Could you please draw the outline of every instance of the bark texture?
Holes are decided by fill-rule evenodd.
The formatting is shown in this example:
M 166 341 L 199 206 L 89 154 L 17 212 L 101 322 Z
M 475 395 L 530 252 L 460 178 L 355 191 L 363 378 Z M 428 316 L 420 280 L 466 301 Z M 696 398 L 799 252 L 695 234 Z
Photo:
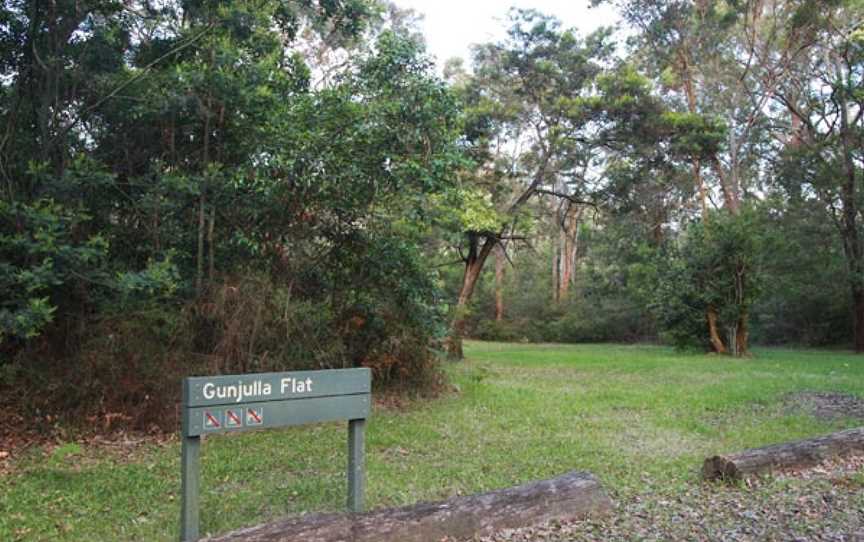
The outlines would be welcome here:
M 589 473 L 575 471 L 554 479 L 529 483 L 521 486 L 465 497 L 459 497 L 436 503 L 425 503 L 397 509 L 387 509 L 361 514 L 320 514 L 287 519 L 242 530 L 209 540 L 218 542 L 438 542 L 446 537 L 463 538 L 488 534 L 499 529 L 540 525 L 550 521 L 572 519 L 605 513 L 611 510 L 612 503 L 597 480 Z
M 733 455 L 708 457 L 703 463 L 703 477 L 710 480 L 719 479 L 735 481 L 751 476 L 783 469 L 795 469 L 813 466 L 827 459 L 839 456 L 845 456 L 864 452 L 864 427 L 842 431 L 819 437 L 752 449 Z
M 709 307 L 706 312 L 706 316 L 709 332 L 710 339 L 714 352 L 720 354 L 725 354 L 727 351 L 719 332 L 718 327 L 718 317 L 716 308 L 712 307 Z
M 465 258 L 465 266 L 462 283 L 456 306 L 456 315 L 453 321 L 447 347 L 449 356 L 454 359 L 463 359 L 462 340 L 465 334 L 466 320 L 465 312 L 481 274 L 484 264 L 494 248 L 499 242 L 496 236 L 482 235 L 471 233 L 469 237 L 468 253 Z
M 575 270 L 577 261 L 579 228 L 584 210 L 582 206 L 569 204 L 564 211 L 559 212 L 559 226 L 561 239 L 559 261 L 560 271 L 558 275 L 556 300 L 563 301 L 568 297 L 570 288 L 575 281 Z
M 504 284 L 506 264 L 506 257 L 504 245 L 500 243 L 496 246 L 495 255 L 495 318 L 497 322 L 503 322 L 505 310 L 504 291 Z

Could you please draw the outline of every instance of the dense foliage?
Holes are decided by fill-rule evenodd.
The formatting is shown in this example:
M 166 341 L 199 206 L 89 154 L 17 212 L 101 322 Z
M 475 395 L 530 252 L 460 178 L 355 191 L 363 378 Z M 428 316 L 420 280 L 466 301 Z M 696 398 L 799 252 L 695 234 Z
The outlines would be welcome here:
M 5 130 L 2 151 L 4 191 L 0 206 L 3 298 L 0 307 L 0 336 L 5 383 L 23 380 L 41 411 L 123 408 L 169 400 L 179 390 L 176 378 L 182 374 L 368 365 L 382 384 L 428 381 L 433 361 L 428 347 L 444 323 L 432 277 L 419 254 L 426 197 L 449 188 L 462 159 L 457 103 L 432 70 L 415 38 L 375 27 L 378 6 L 364 2 L 194 1 L 132 3 L 106 0 L 98 2 L 6 3 L 2 14 L 5 82 L 0 104 Z M 314 86 L 315 70 L 299 52 L 302 41 L 312 35 L 327 36 L 327 47 L 373 35 L 325 85 Z M 51 392 L 62 386 L 67 392 L 52 398 Z
M 51 0 L 9 0 L 0 7 L 0 289 L 0 386 L 5 401 L 46 414 L 159 413 L 175 401 L 180 375 L 346 366 L 372 366 L 378 383 L 424 386 L 435 382 L 438 349 L 460 356 L 462 336 L 524 341 L 660 341 L 743 356 L 752 342 L 864 346 L 864 238 L 861 230 L 863 5 L 857 0 L 688 1 L 594 0 L 614 4 L 631 30 L 625 44 L 608 28 L 586 35 L 534 10 L 513 10 L 505 39 L 476 46 L 471 69 L 452 61 L 438 78 L 409 12 L 381 0 Z

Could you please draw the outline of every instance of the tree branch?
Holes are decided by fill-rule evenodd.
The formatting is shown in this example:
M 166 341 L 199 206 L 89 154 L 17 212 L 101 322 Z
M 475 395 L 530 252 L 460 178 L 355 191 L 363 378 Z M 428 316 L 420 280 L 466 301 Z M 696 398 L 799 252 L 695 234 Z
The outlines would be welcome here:
M 586 205 L 591 207 L 598 208 L 598 204 L 596 202 L 592 201 L 581 200 L 573 195 L 566 194 L 555 190 L 538 188 L 534 191 L 539 194 L 548 195 L 568 200 L 570 203 Z

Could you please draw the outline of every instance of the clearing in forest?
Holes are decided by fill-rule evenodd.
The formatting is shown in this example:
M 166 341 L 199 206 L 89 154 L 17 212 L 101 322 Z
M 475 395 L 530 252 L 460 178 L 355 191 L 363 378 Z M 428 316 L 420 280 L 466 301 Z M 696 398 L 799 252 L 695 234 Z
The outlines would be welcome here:
M 761 349 L 750 360 L 677 353 L 664 347 L 605 345 L 532 345 L 468 342 L 465 362 L 446 365 L 452 389 L 435 400 L 417 400 L 401 409 L 377 406 L 367 427 L 368 503 L 371 508 L 406 504 L 503 487 L 579 469 L 595 473 L 635 524 L 610 523 L 624 536 L 662 536 L 683 535 L 690 531 L 651 531 L 656 519 L 685 530 L 688 516 L 700 523 L 698 501 L 725 503 L 728 523 L 745 531 L 729 531 L 729 538 L 759 535 L 745 530 L 749 522 L 758 524 L 766 506 L 783 512 L 783 495 L 793 495 L 807 516 L 796 513 L 785 528 L 813 539 L 813 532 L 847 533 L 861 520 L 863 478 L 856 463 L 819 487 L 837 503 L 827 520 L 805 500 L 814 492 L 782 480 L 760 483 L 759 488 L 707 488 L 699 483 L 699 467 L 706 456 L 825 433 L 862 424 L 859 398 L 864 397 L 864 364 L 854 355 L 829 351 Z M 0 475 L 0 540 L 176 540 L 179 520 L 179 446 L 176 439 L 165 443 L 90 445 L 67 444 L 12 453 Z M 218 533 L 288 514 L 341 509 L 344 498 L 345 429 L 341 423 L 212 438 L 203 446 L 202 532 Z M 532 538 L 553 540 L 590 539 L 611 524 L 574 524 L 574 533 L 533 533 Z M 734 528 L 718 523 L 718 534 Z

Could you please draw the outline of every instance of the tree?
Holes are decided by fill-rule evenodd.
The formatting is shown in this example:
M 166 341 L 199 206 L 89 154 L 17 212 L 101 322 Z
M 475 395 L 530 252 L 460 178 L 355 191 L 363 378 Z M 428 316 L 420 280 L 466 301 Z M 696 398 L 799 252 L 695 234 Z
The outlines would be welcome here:
M 724 144 L 711 153 L 693 156 L 690 164 L 703 220 L 708 225 L 710 202 L 714 193 L 719 193 L 724 211 L 734 215 L 740 212 L 743 199 L 762 183 L 771 149 L 769 104 L 780 87 L 791 75 L 791 69 L 807 48 L 808 43 L 786 39 L 785 27 L 795 15 L 795 9 L 786 1 L 739 2 L 678 0 L 658 2 L 642 0 L 612 0 L 629 22 L 640 31 L 636 38 L 641 48 L 637 53 L 645 67 L 669 90 L 669 104 L 676 110 L 719 120 L 726 126 Z M 717 308 L 709 306 L 706 312 L 706 327 L 714 352 L 723 353 L 728 348 L 719 331 Z M 746 340 L 748 312 L 741 310 L 737 340 Z M 733 345 L 733 350 L 742 355 L 747 352 L 747 343 Z
M 789 121 L 784 127 L 782 160 L 778 169 L 780 185 L 794 199 L 819 201 L 839 234 L 846 262 L 846 275 L 853 307 L 854 345 L 856 352 L 864 352 L 864 247 L 862 243 L 860 194 L 861 190 L 862 162 L 861 146 L 864 111 L 864 95 L 861 90 L 864 61 L 864 35 L 860 30 L 864 10 L 858 1 L 834 1 L 826 3 L 803 1 L 796 3 L 797 9 L 789 33 L 789 40 L 812 42 L 806 56 L 797 62 L 794 78 L 785 81 L 775 98 L 782 105 L 779 114 L 788 115 Z
M 483 187 L 492 190 L 484 221 L 461 229 L 465 239 L 463 278 L 455 308 L 449 348 L 451 356 L 461 357 L 461 338 L 464 334 L 465 314 L 486 261 L 497 245 L 513 235 L 517 221 L 527 202 L 539 194 L 554 193 L 553 186 L 563 182 L 575 187 L 569 195 L 575 199 L 580 197 L 579 190 L 585 188 L 580 172 L 592 119 L 596 114 L 596 103 L 591 96 L 593 81 L 601 69 L 599 62 L 610 54 L 604 31 L 580 41 L 572 30 L 561 30 L 558 20 L 532 11 L 513 10 L 511 14 L 511 27 L 505 42 L 480 46 L 475 50 L 475 75 L 465 91 L 475 115 L 483 118 L 475 124 L 483 126 L 476 157 L 480 166 L 467 177 L 471 187 L 465 194 L 478 194 Z
M 427 345 L 443 325 L 437 290 L 419 249 L 428 223 L 428 200 L 452 187 L 457 169 L 464 168 L 458 104 L 423 52 L 422 43 L 406 31 L 366 26 L 376 7 L 362 0 L 344 2 L 195 0 L 159 2 L 6 2 L 0 39 L 7 76 L 0 84 L 0 115 L 5 135 L 0 152 L 4 198 L 0 202 L 0 286 L 10 293 L 0 300 L 2 361 L 27 363 L 38 349 L 50 347 L 55 376 L 86 359 L 116 367 L 105 378 L 119 377 L 141 360 L 133 345 L 158 332 L 153 344 L 151 392 L 172 374 L 158 364 L 183 358 L 182 370 L 200 370 L 193 360 L 212 359 L 211 370 L 365 364 L 376 368 L 377 378 L 410 381 L 432 366 Z M 307 64 L 302 53 L 316 31 L 326 35 L 328 46 L 354 47 L 348 62 L 330 66 L 326 85 L 312 83 L 318 66 Z M 291 320 L 291 309 L 298 306 L 316 315 L 306 321 Z M 376 40 L 356 44 L 372 33 Z
M 679 245 L 665 253 L 652 305 L 663 329 L 673 344 L 680 347 L 701 346 L 705 343 L 704 334 L 699 332 L 704 326 L 704 316 L 709 306 L 717 312 L 717 330 L 725 331 L 725 342 L 733 348 L 732 355 L 743 355 L 733 349 L 748 344 L 748 337 L 737 337 L 738 333 L 749 333 L 749 327 L 740 325 L 742 314 L 749 314 L 761 288 L 760 279 L 761 236 L 756 227 L 756 212 L 746 209 L 736 214 L 716 212 L 710 216 L 710 223 L 694 222 L 687 229 Z

